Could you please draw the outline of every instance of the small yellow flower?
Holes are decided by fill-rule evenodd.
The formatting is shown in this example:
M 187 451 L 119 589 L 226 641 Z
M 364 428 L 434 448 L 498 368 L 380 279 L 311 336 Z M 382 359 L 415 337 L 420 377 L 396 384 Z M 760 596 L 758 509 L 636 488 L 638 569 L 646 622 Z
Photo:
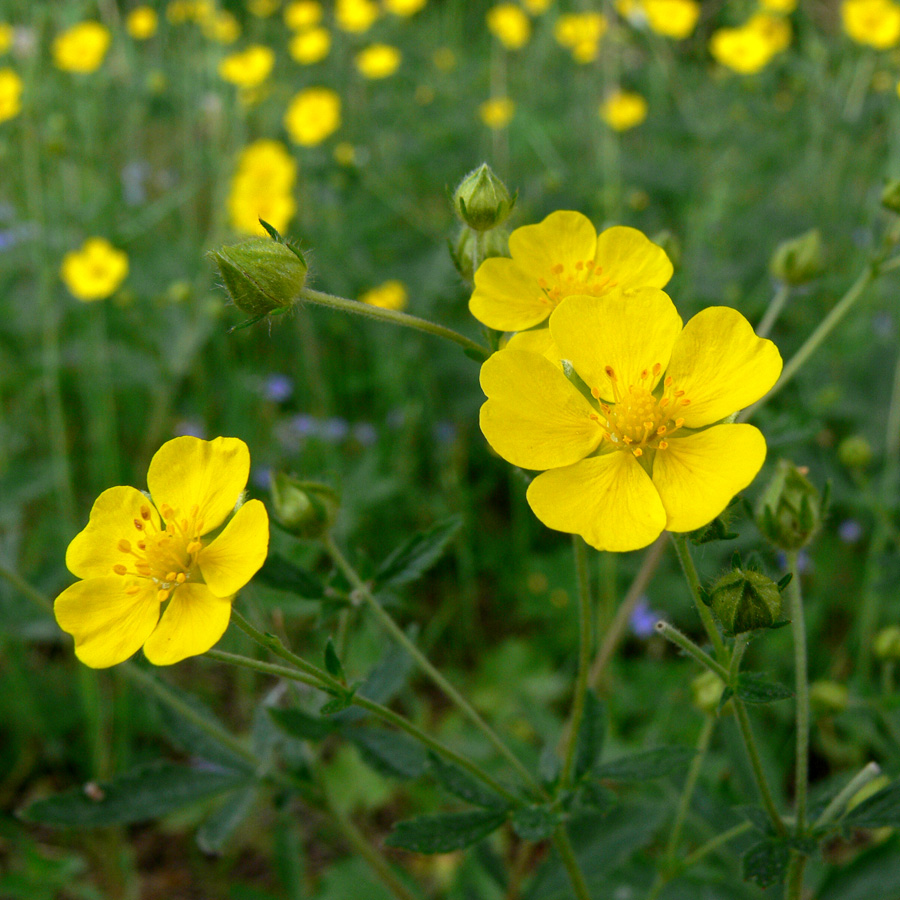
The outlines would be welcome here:
M 253 88 L 259 86 L 269 77 L 275 62 L 275 55 L 272 49 L 263 45 L 251 45 L 241 52 L 231 54 L 222 59 L 219 64 L 218 71 L 221 78 L 226 81 L 242 88 Z
M 395 47 L 383 44 L 372 44 L 355 55 L 355 64 L 359 72 L 368 79 L 380 79 L 388 77 L 396 72 L 402 60 L 402 56 L 399 50 Z
M 643 0 L 643 10 L 647 20 L 648 27 L 658 34 L 678 40 L 686 38 L 693 32 L 700 14 L 700 4 L 694 0 Z
M 113 294 L 127 276 L 129 269 L 128 257 L 126 253 L 115 248 L 105 238 L 95 237 L 87 239 L 79 251 L 71 251 L 65 255 L 61 266 L 60 275 L 72 295 L 78 299 L 86 302 L 103 299 Z
M 126 30 L 131 37 L 136 40 L 146 40 L 151 38 L 156 34 L 158 26 L 158 13 L 150 6 L 141 6 L 131 10 L 126 19 Z
M 262 236 L 265 232 L 258 220 L 264 219 L 280 232 L 285 231 L 296 210 L 293 190 L 297 169 L 296 161 L 281 142 L 270 140 L 258 140 L 244 149 L 239 157 L 237 169 L 232 180 L 228 203 L 229 214 L 232 226 L 238 232 Z
M 797 0 L 760 0 L 760 7 L 768 12 L 783 15 L 787 15 L 795 11 L 797 7 Z
M 785 50 L 790 46 L 792 35 L 791 27 L 788 20 L 780 16 L 762 13 L 754 15 L 744 27 L 756 30 L 766 40 L 773 55 Z
M 535 16 L 545 13 L 549 8 L 553 1 L 554 0 L 521 0 L 522 4 L 528 13 Z
M 21 78 L 12 68 L 0 68 L 0 123 L 13 118 L 21 112 L 21 97 L 23 85 Z
M 12 26 L 6 23 L 0 23 L 0 55 L 7 53 L 11 48 L 14 38 L 14 30 Z
M 560 45 L 570 50 L 575 61 L 583 64 L 593 61 L 598 55 L 600 42 L 608 27 L 607 17 L 600 13 L 585 12 L 560 15 L 554 26 L 554 37 Z
M 380 8 L 371 0 L 336 0 L 335 15 L 335 20 L 338 28 L 349 33 L 363 33 L 371 27 L 380 15 Z
M 544 471 L 529 484 L 526 497 L 534 513 L 548 528 L 580 535 L 595 548 L 622 553 L 649 545 L 665 530 L 687 533 L 709 522 L 756 476 L 766 456 L 766 443 L 753 425 L 722 423 L 727 417 L 763 396 L 777 380 L 783 361 L 773 343 L 757 337 L 743 315 L 727 307 L 711 307 L 700 312 L 684 326 L 669 296 L 657 288 L 647 287 L 629 291 L 617 287 L 604 296 L 573 295 L 562 301 L 550 317 L 550 332 L 561 359 L 566 359 L 591 392 L 590 400 L 578 390 L 557 365 L 541 354 L 509 345 L 491 356 L 481 367 L 481 386 L 488 398 L 481 411 L 481 428 L 491 447 L 512 465 Z
M 289 54 L 295 61 L 303 65 L 309 65 L 317 63 L 327 57 L 331 48 L 331 33 L 325 28 L 316 27 L 299 32 L 291 39 L 289 45 Z
M 562 301 L 572 295 L 601 297 L 616 289 L 624 291 L 646 287 L 662 288 L 672 276 L 673 267 L 665 252 L 635 228 L 620 226 L 606 229 L 598 236 L 592 223 L 582 213 L 557 210 L 538 224 L 524 226 L 514 230 L 509 239 L 510 258 L 496 257 L 483 260 L 475 275 L 475 289 L 469 304 L 473 316 L 490 328 L 500 331 L 524 331 L 544 322 Z
M 635 127 L 643 122 L 646 118 L 648 110 L 647 102 L 640 94 L 619 90 L 610 95 L 600 106 L 600 116 L 614 131 L 624 131 Z
M 321 3 L 316 0 L 294 0 L 285 7 L 283 15 L 286 26 L 293 31 L 300 31 L 318 25 L 322 18 L 323 14 Z
M 76 657 L 91 668 L 104 668 L 123 662 L 143 646 L 146 658 L 155 665 L 169 665 L 211 649 L 227 628 L 234 596 L 262 566 L 268 551 L 269 527 L 265 506 L 258 500 L 250 500 L 236 509 L 247 481 L 250 461 L 247 445 L 235 437 L 205 441 L 192 437 L 179 437 L 164 444 L 151 459 L 147 480 L 152 500 L 139 490 L 125 486 L 108 488 L 95 501 L 87 526 L 70 542 L 65 561 L 72 574 L 81 579 L 57 597 L 54 611 L 59 626 L 74 637 Z M 224 525 L 215 538 L 208 536 Z
M 854 41 L 880 49 L 886 49 L 896 46 L 900 40 L 900 5 L 889 0 L 844 0 L 841 7 L 841 14 L 845 31 Z
M 71 27 L 57 36 L 54 40 L 52 49 L 55 64 L 60 70 L 80 73 L 90 73 L 96 71 L 102 64 L 110 44 L 111 36 L 109 30 L 99 22 L 85 21 Z
M 204 35 L 209 39 L 224 45 L 230 45 L 237 41 L 241 33 L 240 23 L 234 15 L 226 11 L 215 11 L 200 22 Z
M 247 8 L 253 16 L 260 18 L 265 18 L 269 17 L 275 13 L 279 7 L 281 0 L 247 0 Z
M 166 7 L 166 18 L 169 23 L 173 25 L 177 25 L 182 24 L 193 18 L 193 4 L 192 0 L 170 0 Z
M 398 280 L 390 280 L 368 291 L 359 297 L 360 302 L 374 306 L 391 310 L 400 311 L 404 310 L 408 304 L 408 293 L 404 284 Z
M 389 12 L 395 15 L 405 17 L 410 17 L 425 7 L 427 0 L 383 0 L 384 8 Z
M 507 127 L 513 118 L 515 111 L 515 103 L 509 97 L 494 97 L 482 103 L 478 110 L 481 121 L 488 127 L 495 130 L 501 130 Z
M 284 117 L 284 125 L 292 141 L 302 146 L 313 146 L 322 142 L 338 129 L 341 123 L 341 99 L 333 90 L 322 87 L 310 87 L 296 94 L 289 105 Z
M 515 50 L 524 46 L 531 37 L 531 23 L 524 11 L 518 6 L 512 3 L 501 3 L 488 10 L 487 17 L 487 26 L 491 33 L 509 50 Z
M 710 38 L 710 50 L 714 58 L 722 65 L 740 74 L 753 74 L 763 69 L 771 60 L 776 51 L 768 37 L 762 30 L 745 26 L 737 28 L 724 28 L 716 30 Z

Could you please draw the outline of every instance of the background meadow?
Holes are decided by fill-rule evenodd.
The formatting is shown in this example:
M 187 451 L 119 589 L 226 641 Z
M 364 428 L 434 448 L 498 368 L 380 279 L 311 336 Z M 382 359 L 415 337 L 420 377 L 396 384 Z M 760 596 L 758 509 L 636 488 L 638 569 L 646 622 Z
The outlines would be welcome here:
M 251 495 L 268 502 L 269 473 L 283 470 L 333 485 L 342 497 L 336 534 L 366 578 L 404 538 L 457 514 L 463 523 L 440 563 L 390 598 L 393 615 L 531 765 L 560 737 L 576 663 L 577 626 L 569 539 L 540 525 L 525 503 L 526 476 L 491 453 L 478 428 L 478 365 L 454 347 L 420 334 L 311 306 L 230 334 L 246 316 L 227 302 L 206 252 L 257 232 L 259 214 L 307 250 L 314 289 L 396 307 L 483 339 L 466 305 L 471 289 L 452 264 L 461 229 L 449 199 L 458 180 L 486 159 L 519 199 L 510 226 L 534 223 L 556 209 L 580 210 L 598 226 L 631 224 L 664 245 L 677 266 L 668 290 L 685 320 L 706 305 L 731 305 L 758 324 L 776 296 L 785 305 L 770 334 L 787 360 L 836 304 L 898 221 L 880 202 L 886 181 L 900 176 L 900 13 L 890 4 L 860 32 L 837 2 L 622 3 L 529 1 L 502 5 L 454 0 L 312 3 L 266 0 L 150 3 L 2 1 L 0 13 L 0 499 L 0 898 L 377 898 L 388 896 L 327 823 L 274 791 L 254 801 L 204 853 L 194 835 L 215 806 L 204 802 L 147 823 L 94 830 L 51 829 L 16 817 L 33 800 L 161 758 L 187 760 L 199 755 L 184 728 L 123 671 L 85 669 L 42 603 L 71 583 L 64 552 L 102 489 L 119 483 L 144 487 L 150 456 L 173 435 L 240 436 L 251 447 Z M 898 621 L 898 475 L 900 464 L 897 273 L 877 278 L 794 380 L 755 417 L 769 444 L 768 466 L 744 496 L 753 504 L 779 456 L 808 467 L 813 484 L 831 483 L 832 503 L 825 527 L 803 556 L 814 700 L 812 793 L 827 791 L 873 759 L 892 777 L 900 772 L 900 701 L 893 675 L 900 639 L 875 651 L 875 635 Z M 660 616 L 700 640 L 699 626 L 670 551 L 645 592 L 597 689 L 608 711 L 605 754 L 695 743 L 703 721 L 694 683 L 699 668 L 651 631 Z M 684 773 L 650 782 L 615 785 L 621 803 L 580 830 L 577 847 L 596 897 L 645 897 Z M 557 866 L 504 831 L 468 854 L 387 854 L 437 898 L 568 898 Z M 454 804 L 429 778 L 398 779 L 344 738 L 329 737 L 316 760 L 335 805 L 378 845 L 397 820 Z M 239 597 L 245 615 L 316 661 L 338 628 L 344 667 L 361 678 L 392 646 L 361 610 L 342 626 L 337 604 L 256 580 Z M 807 885 L 818 900 L 900 897 L 900 840 L 885 829 L 851 831 L 810 862 Z M 267 741 L 255 702 L 284 703 L 285 685 L 199 657 L 155 674 L 203 701 L 233 731 Z M 694 843 L 740 822 L 731 807 L 753 792 L 732 722 L 722 717 L 687 822 Z M 406 715 L 497 771 L 489 746 L 413 672 L 396 699 Z M 763 889 L 735 876 L 748 843 L 734 842 L 664 889 L 663 898 L 756 898 Z M 792 798 L 792 717 L 787 703 L 753 709 L 764 765 L 781 803 Z M 607 633 L 643 554 L 591 554 L 599 637 Z M 740 550 L 778 579 L 784 565 L 741 512 L 735 541 L 699 547 L 702 574 L 713 579 Z M 770 268 L 777 246 L 813 229 L 821 234 L 821 263 L 789 287 Z M 790 637 L 786 628 L 753 643 L 752 668 L 791 684 Z M 272 547 L 324 582 L 330 569 L 317 548 L 274 533 Z M 497 862 L 518 855 L 522 885 L 507 884 Z M 93 264 L 74 257 L 92 237 L 105 239 Z M 243 635 L 228 632 L 220 647 L 253 654 Z M 714 35 L 748 27 L 734 45 Z

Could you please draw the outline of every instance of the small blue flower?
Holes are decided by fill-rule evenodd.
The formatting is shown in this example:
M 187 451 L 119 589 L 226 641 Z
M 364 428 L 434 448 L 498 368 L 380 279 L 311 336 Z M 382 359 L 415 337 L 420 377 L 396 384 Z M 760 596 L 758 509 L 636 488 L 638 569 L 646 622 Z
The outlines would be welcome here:
M 855 543 L 860 540 L 863 534 L 863 530 L 862 526 L 857 520 L 851 519 L 847 519 L 840 524 L 838 530 L 839 537 L 844 543 L 851 544 Z
M 281 374 L 273 374 L 267 378 L 263 384 L 262 389 L 263 396 L 268 400 L 276 403 L 280 403 L 286 400 L 292 395 L 294 387 L 292 380 L 288 376 Z
M 629 624 L 634 635 L 640 638 L 645 638 L 649 637 L 654 633 L 656 623 L 661 619 L 661 614 L 650 608 L 646 597 L 642 597 L 636 605 L 630 617 Z

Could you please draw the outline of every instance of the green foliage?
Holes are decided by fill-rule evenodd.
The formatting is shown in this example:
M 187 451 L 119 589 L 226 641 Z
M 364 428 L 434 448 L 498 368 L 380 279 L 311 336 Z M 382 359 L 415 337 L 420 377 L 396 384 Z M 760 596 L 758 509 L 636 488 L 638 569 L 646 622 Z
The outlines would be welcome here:
M 467 812 L 423 815 L 396 824 L 385 842 L 390 846 L 424 854 L 445 853 L 466 848 L 482 840 L 502 825 L 506 819 L 506 814 L 487 810 L 476 810 Z
M 692 748 L 672 746 L 650 749 L 612 759 L 595 766 L 593 774 L 598 778 L 619 781 L 641 782 L 661 778 L 665 778 L 683 771 L 689 764 L 695 752 Z
M 400 587 L 418 579 L 438 561 L 462 524 L 460 517 L 454 516 L 433 526 L 426 531 L 412 536 L 396 548 L 383 562 L 375 573 L 374 581 L 377 587 L 390 589 Z

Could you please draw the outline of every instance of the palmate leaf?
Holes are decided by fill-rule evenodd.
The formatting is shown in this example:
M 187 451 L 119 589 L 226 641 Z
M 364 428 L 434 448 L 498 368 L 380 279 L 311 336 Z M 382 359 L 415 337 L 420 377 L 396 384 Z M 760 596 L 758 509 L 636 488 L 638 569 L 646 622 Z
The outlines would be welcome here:
M 487 810 L 476 810 L 464 812 L 422 815 L 396 824 L 386 840 L 386 845 L 424 854 L 446 853 L 466 848 L 485 838 L 505 822 L 506 813 Z
M 377 571 L 374 578 L 376 589 L 397 588 L 417 579 L 436 563 L 461 526 L 463 520 L 458 516 L 454 516 L 436 524 L 426 531 L 414 535 L 399 546 L 386 558 Z

